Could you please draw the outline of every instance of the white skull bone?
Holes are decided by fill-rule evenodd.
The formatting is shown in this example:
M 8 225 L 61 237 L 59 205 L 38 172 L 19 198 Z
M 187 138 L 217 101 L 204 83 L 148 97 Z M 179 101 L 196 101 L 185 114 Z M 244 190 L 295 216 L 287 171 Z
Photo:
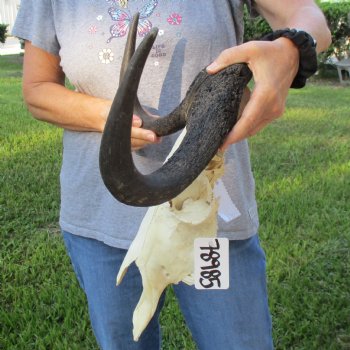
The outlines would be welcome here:
M 143 292 L 133 314 L 133 332 L 134 340 L 137 341 L 151 319 L 156 309 L 160 297 L 165 288 L 170 284 L 176 284 L 182 281 L 188 284 L 193 284 L 193 275 L 194 263 L 193 250 L 194 240 L 199 237 L 215 237 L 217 232 L 217 216 L 218 202 L 213 193 L 213 188 L 217 179 L 223 175 L 224 162 L 223 155 L 217 154 L 206 168 L 189 187 L 171 201 L 158 206 L 152 207 L 148 210 L 122 264 L 117 277 L 117 285 L 121 282 L 130 264 L 135 261 L 141 273 L 143 286 Z M 173 153 L 183 137 L 183 132 L 179 138 L 171 153 Z

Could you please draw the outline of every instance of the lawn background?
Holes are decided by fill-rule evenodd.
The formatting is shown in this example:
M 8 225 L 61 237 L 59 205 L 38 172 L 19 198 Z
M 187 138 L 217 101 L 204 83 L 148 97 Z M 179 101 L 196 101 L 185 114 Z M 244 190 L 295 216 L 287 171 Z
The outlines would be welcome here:
M 322 84 L 314 83 L 301 90 L 291 90 L 285 115 L 250 140 L 253 170 L 255 174 L 261 224 L 260 231 L 261 241 L 267 255 L 269 298 L 274 326 L 274 340 L 276 349 L 300 349 L 311 350 L 350 349 L 350 104 L 350 87 L 339 86 L 335 80 Z M 21 56 L 1 56 L 0 61 L 0 268 L 0 349 L 97 349 L 90 327 L 83 293 L 79 289 L 64 249 L 57 224 L 59 207 L 59 172 L 61 161 L 61 130 L 31 118 L 24 106 L 21 95 Z M 170 289 L 161 317 L 164 335 L 163 349 L 195 349 L 176 304 L 173 294 Z

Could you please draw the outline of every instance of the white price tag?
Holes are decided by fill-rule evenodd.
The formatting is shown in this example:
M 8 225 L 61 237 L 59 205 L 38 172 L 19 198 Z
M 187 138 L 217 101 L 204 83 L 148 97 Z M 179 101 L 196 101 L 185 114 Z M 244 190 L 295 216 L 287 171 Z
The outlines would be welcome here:
M 197 238 L 194 242 L 194 265 L 195 288 L 198 289 L 229 289 L 229 240 L 226 238 Z

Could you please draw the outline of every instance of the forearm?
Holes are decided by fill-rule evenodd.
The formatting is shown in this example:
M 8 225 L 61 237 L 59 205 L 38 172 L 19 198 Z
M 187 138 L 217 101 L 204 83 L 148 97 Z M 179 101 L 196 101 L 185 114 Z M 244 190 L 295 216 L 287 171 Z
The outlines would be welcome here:
M 23 92 L 24 98 L 29 110 L 37 119 L 45 121 L 66 129 L 78 131 L 90 131 L 103 132 L 112 101 L 110 100 L 98 98 L 74 91 L 70 90 L 64 86 L 65 76 L 60 64 L 60 58 L 32 45 L 30 41 L 26 41 L 23 69 Z M 160 140 L 153 131 L 141 128 L 142 123 L 140 118 L 135 115 L 132 122 L 131 135 L 131 146 L 133 150 L 142 148 L 151 143 L 158 143 Z
M 272 41 L 251 41 L 223 51 L 219 56 L 207 69 L 208 73 L 213 74 L 230 65 L 236 63 L 246 62 L 253 73 L 254 81 L 254 88 L 251 98 L 244 109 L 241 117 L 229 134 L 222 147 L 223 151 L 231 144 L 242 140 L 247 137 L 254 135 L 260 130 L 283 114 L 289 89 L 298 71 L 299 63 L 299 54 L 298 47 L 288 38 L 281 37 Z M 273 30 L 291 28 L 307 31 L 318 43 L 316 49 L 320 52 L 326 49 L 330 43 L 330 33 L 322 13 L 312 0 L 255 0 L 256 9 L 269 23 Z
M 264 18 L 266 18 L 269 23 L 274 30 L 285 28 L 295 28 L 303 30 L 309 33 L 317 42 L 317 52 L 321 52 L 327 49 L 331 42 L 331 35 L 323 14 L 321 10 L 308 1 L 293 1 L 293 3 L 297 3 L 299 5 L 295 7 L 288 6 L 284 1 L 274 3 L 273 7 L 274 11 L 269 10 L 267 5 L 269 1 L 263 0 L 256 0 L 257 8 Z
M 110 107 L 111 101 L 93 97 L 78 92 L 72 91 L 57 83 L 51 82 L 42 82 L 40 83 L 32 83 L 24 85 L 23 91 L 25 100 L 29 110 L 33 115 L 37 119 L 48 122 L 63 128 L 78 131 L 93 131 L 102 132 L 105 124 Z

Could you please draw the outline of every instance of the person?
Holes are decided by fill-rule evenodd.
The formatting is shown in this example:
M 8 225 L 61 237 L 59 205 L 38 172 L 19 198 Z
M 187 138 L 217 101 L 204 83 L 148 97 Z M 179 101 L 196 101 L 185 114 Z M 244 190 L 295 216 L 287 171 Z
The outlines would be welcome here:
M 81 287 L 86 294 L 91 322 L 98 344 L 103 349 L 160 349 L 161 336 L 158 318 L 162 303 L 138 342 L 132 340 L 132 313 L 141 293 L 142 285 L 137 268 L 132 265 L 120 286 L 115 287 L 115 278 L 127 250 L 137 231 L 146 209 L 125 206 L 114 199 L 103 185 L 98 168 L 99 144 L 109 110 L 118 85 L 118 78 L 123 52 L 132 15 L 139 10 L 138 43 L 151 27 L 159 27 L 159 33 L 145 67 L 138 92 L 140 101 L 147 110 L 158 115 L 164 115 L 178 105 L 196 74 L 205 66 L 211 75 L 234 63 L 246 62 L 254 74 L 254 89 L 240 119 L 228 136 L 222 147 L 226 154 L 226 170 L 223 181 L 240 216 L 228 222 L 219 217 L 218 236 L 230 238 L 230 289 L 223 291 L 201 291 L 181 283 L 173 287 L 188 326 L 199 349 L 273 349 L 272 330 L 266 288 L 265 257 L 258 240 L 258 216 L 247 139 L 283 114 L 288 93 L 293 81 L 299 75 L 302 58 L 300 47 L 288 37 L 282 36 L 270 41 L 253 41 L 242 44 L 243 32 L 243 7 L 247 6 L 252 16 L 260 14 L 267 20 L 273 29 L 294 28 L 305 31 L 317 41 L 317 52 L 325 50 L 330 42 L 330 35 L 323 14 L 312 0 L 279 1 L 265 0 L 182 1 L 134 0 L 73 0 L 22 0 L 13 34 L 25 40 L 23 87 L 24 100 L 34 117 L 63 128 L 63 159 L 60 177 L 61 189 L 60 223 L 66 247 Z M 173 141 L 171 137 L 160 138 L 151 131 L 141 128 L 141 119 L 134 115 L 131 142 L 135 160 L 141 171 L 151 171 L 159 165 L 166 155 Z M 65 86 L 66 77 L 74 87 L 73 91 Z

